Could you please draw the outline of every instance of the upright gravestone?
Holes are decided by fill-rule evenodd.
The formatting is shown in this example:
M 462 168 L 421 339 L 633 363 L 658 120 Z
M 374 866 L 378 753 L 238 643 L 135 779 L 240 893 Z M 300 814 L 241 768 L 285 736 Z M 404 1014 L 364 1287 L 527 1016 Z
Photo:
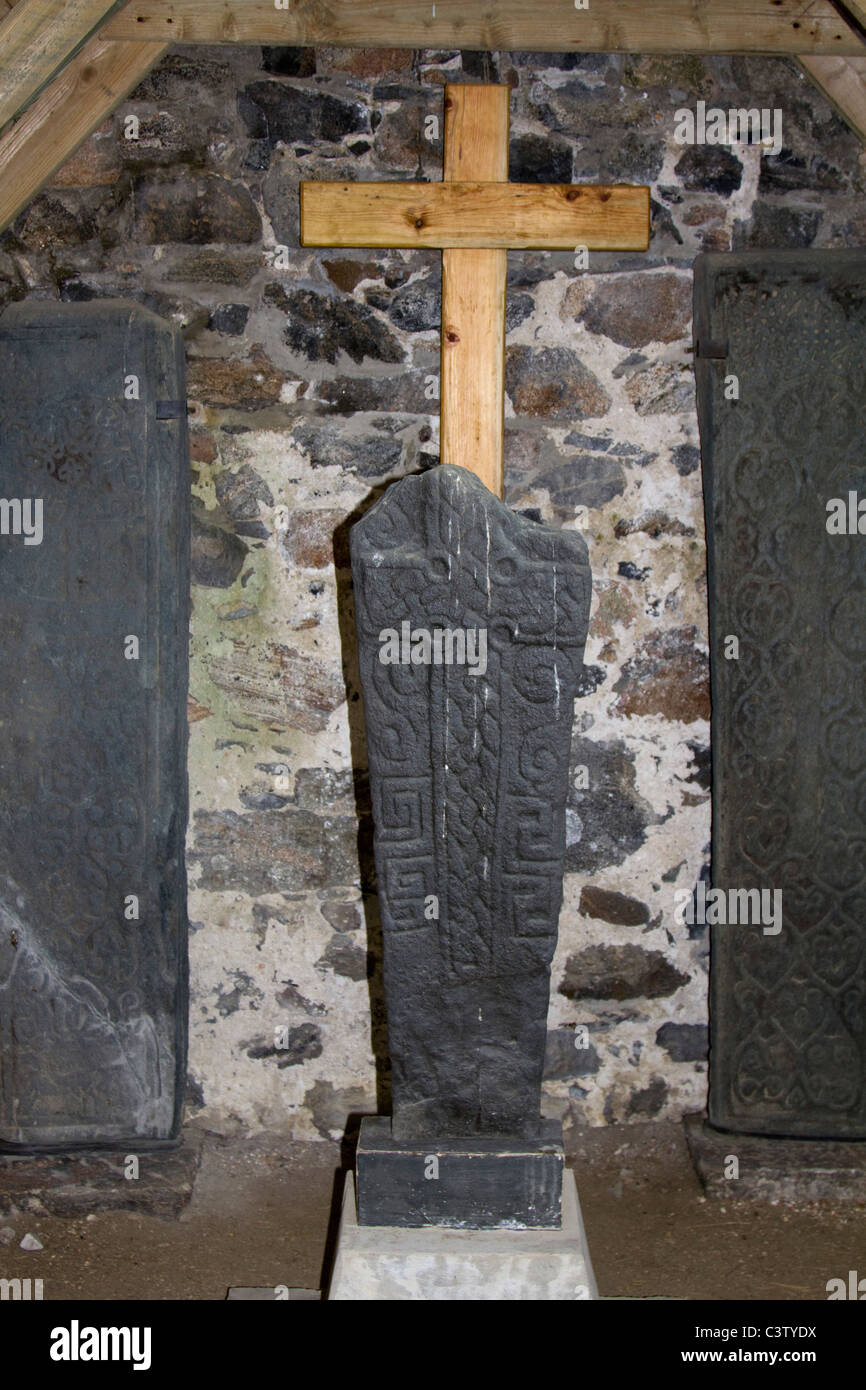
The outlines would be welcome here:
M 591 581 L 583 537 L 516 516 L 465 469 L 442 466 L 395 484 L 352 530 L 352 562 L 376 834 L 375 850 L 385 947 L 384 967 L 394 1120 L 365 1120 L 357 1157 L 359 1218 L 361 1225 L 558 1226 L 562 1173 L 561 1130 L 540 1120 L 540 1088 L 546 1037 L 550 961 L 555 946 L 562 887 L 565 806 L 573 705 L 588 623 Z
M 352 546 L 385 944 L 385 983 L 394 1095 L 394 1120 L 370 1119 L 362 1127 L 357 1161 L 359 1228 L 348 1188 L 331 1298 L 589 1297 L 592 1281 L 574 1186 L 563 1188 L 561 1135 L 539 1117 L 549 975 L 561 895 L 565 792 L 573 702 L 586 632 L 591 585 L 583 540 L 517 518 L 492 494 L 502 486 L 506 248 L 645 250 L 649 243 L 649 190 L 642 186 L 516 185 L 507 182 L 509 93 L 504 86 L 446 86 L 442 183 L 304 183 L 301 188 L 301 243 L 306 246 L 424 246 L 442 249 L 441 466 L 427 475 L 399 482 L 352 531 Z
M 764 890 L 759 920 L 717 918 L 712 940 L 710 1120 L 718 1128 L 751 1134 L 833 1139 L 866 1139 L 866 715 L 862 699 L 866 663 L 866 447 L 861 419 L 866 379 L 866 255 L 861 251 L 807 251 L 701 257 L 696 266 L 697 369 L 708 539 L 713 725 L 713 886 L 724 891 L 726 910 L 744 890 Z
M 4 658 L 0 690 L 0 1146 L 21 1150 L 166 1143 L 177 1134 L 185 1077 L 187 1002 L 185 871 L 189 485 L 181 334 L 138 305 L 116 302 L 72 306 L 41 301 L 10 307 L 0 321 L 0 643 Z

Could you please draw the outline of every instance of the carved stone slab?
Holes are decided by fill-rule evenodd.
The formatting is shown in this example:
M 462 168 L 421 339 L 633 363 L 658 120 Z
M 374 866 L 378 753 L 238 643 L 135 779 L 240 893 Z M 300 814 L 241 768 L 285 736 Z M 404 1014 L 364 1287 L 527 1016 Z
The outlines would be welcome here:
M 782 926 L 777 935 L 760 925 L 713 926 L 711 961 L 711 1122 L 722 1128 L 750 1133 L 843 1139 L 866 1136 L 866 534 L 855 534 L 830 534 L 828 502 L 866 496 L 866 439 L 862 419 L 866 387 L 866 252 L 808 251 L 700 257 L 696 267 L 697 372 L 708 536 L 713 728 L 713 884 L 719 888 L 782 890 Z M 739 658 L 725 659 L 725 640 L 731 634 L 739 640 Z M 725 399 L 725 382 L 736 375 L 740 399 Z
M 162 1143 L 176 1135 L 184 1086 L 187 1015 L 185 870 L 189 487 L 182 341 L 177 331 L 133 303 L 83 304 L 27 303 L 11 307 L 0 321 L 0 685 L 0 1144 L 25 1148 Z M 15 526 L 17 515 L 34 520 L 36 499 L 41 503 L 41 536 Z
M 384 963 L 395 1139 L 482 1135 L 537 1136 L 551 959 L 556 941 L 564 851 L 564 815 L 575 685 L 582 664 L 591 590 L 586 548 L 580 535 L 555 530 L 514 514 L 464 469 L 444 466 L 400 481 L 354 526 L 351 539 L 357 622 L 374 809 L 376 865 L 384 935 Z M 476 658 L 485 642 L 486 662 L 449 663 L 447 639 L 435 635 L 461 630 Z

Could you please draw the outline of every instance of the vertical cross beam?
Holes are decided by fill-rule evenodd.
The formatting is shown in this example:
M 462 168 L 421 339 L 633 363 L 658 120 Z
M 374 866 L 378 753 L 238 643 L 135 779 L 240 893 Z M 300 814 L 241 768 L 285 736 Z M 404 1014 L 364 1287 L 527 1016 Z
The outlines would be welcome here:
M 495 495 L 502 496 L 503 482 L 505 298 L 508 251 L 501 249 L 453 248 L 443 250 L 440 410 L 440 455 L 443 463 L 461 466 L 475 473 Z M 443 182 L 505 182 L 508 178 L 510 88 L 506 86 L 460 84 L 446 87 Z

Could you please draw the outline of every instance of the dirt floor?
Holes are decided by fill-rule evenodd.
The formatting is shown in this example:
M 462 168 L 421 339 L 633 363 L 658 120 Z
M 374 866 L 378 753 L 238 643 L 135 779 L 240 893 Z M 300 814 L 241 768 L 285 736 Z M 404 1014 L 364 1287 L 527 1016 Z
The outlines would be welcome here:
M 24 1214 L 0 1217 L 0 1225 L 16 1233 L 0 1241 L 0 1278 L 42 1278 L 45 1299 L 166 1299 L 223 1300 L 230 1286 L 321 1288 L 327 1273 L 341 1157 L 338 1145 L 292 1143 L 270 1136 L 240 1141 L 207 1134 L 192 1199 L 178 1220 L 127 1211 L 106 1211 L 64 1218 Z M 803 1206 L 704 1198 L 678 1124 L 643 1124 L 581 1133 L 575 1163 L 588 1240 L 601 1296 L 705 1299 L 827 1300 L 826 1281 L 866 1267 L 866 1206 L 820 1203 Z M 18 1242 L 29 1232 L 44 1245 L 41 1251 L 21 1251 Z

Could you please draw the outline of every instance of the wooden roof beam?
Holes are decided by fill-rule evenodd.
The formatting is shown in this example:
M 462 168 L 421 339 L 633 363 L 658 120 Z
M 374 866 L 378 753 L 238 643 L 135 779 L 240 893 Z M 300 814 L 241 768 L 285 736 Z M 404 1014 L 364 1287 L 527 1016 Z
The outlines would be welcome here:
M 126 43 L 97 37 L 90 40 L 0 139 L 0 230 L 4 230 L 78 147 L 140 81 L 167 49 L 163 43 Z
M 47 84 L 54 75 L 95 31 L 112 11 L 119 8 L 118 0 L 20 0 L 12 7 L 3 6 L 5 15 L 0 23 L 0 128 L 19 113 Z
M 704 0 L 591 0 L 587 8 L 578 10 L 572 0 L 435 0 L 398 0 L 353 0 L 349 3 L 322 4 L 322 0 L 287 0 L 286 8 L 277 8 L 274 0 L 132 0 L 105 24 L 104 36 L 129 41 L 160 40 L 167 43 L 259 43 L 279 45 L 324 45 L 421 48 L 661 53 L 765 53 L 855 56 L 861 52 L 860 41 L 829 0 Z
M 813 82 L 821 89 L 841 118 L 847 122 L 862 140 L 866 142 L 866 48 L 862 56 L 845 59 L 823 56 L 802 57 L 799 64 Z

